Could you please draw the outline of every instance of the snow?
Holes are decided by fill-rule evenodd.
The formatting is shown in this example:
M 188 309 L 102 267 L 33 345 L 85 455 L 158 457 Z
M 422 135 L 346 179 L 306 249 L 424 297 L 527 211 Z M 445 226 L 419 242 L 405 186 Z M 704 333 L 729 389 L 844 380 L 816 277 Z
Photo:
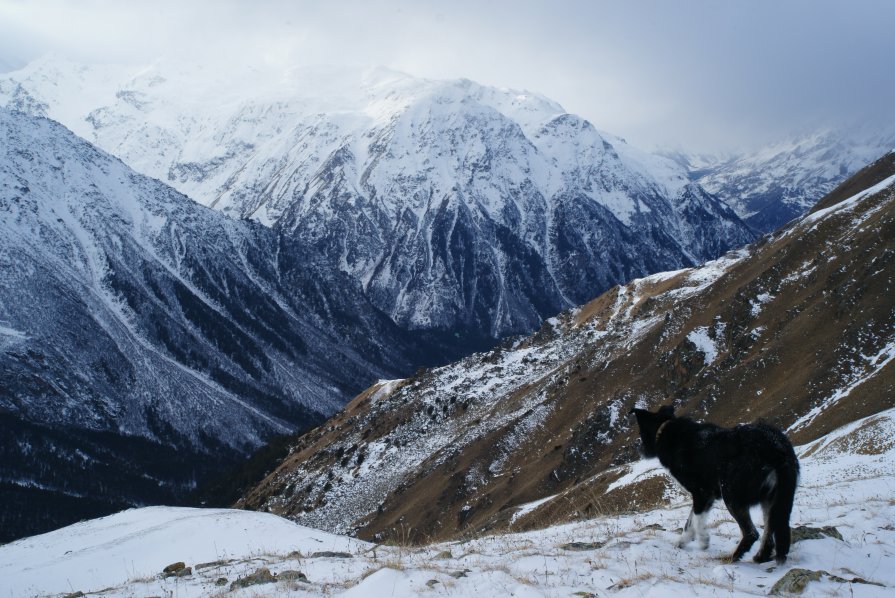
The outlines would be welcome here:
M 0 324 L 0 349 L 4 349 L 11 347 L 29 339 L 30 337 L 22 331 Z
M 715 361 L 718 355 L 718 348 L 714 340 L 709 335 L 709 329 L 706 327 L 699 327 L 689 332 L 686 338 L 696 346 L 696 349 L 704 354 L 704 361 L 705 365 L 709 365 Z
M 847 373 L 842 387 L 836 390 L 791 425 L 786 431 L 795 431 L 808 425 L 823 412 L 850 396 L 853 391 L 868 381 L 872 379 L 895 359 L 895 341 L 891 341 L 876 353 L 871 355 L 858 354 L 861 360 L 857 366 Z
M 559 495 L 553 495 L 521 505 L 519 506 L 517 511 L 513 513 L 510 521 L 513 523 L 522 517 L 535 510 L 542 505 L 556 498 Z
M 98 589 L 157 574 L 166 566 L 177 561 L 185 561 L 192 565 L 220 560 L 242 559 L 256 555 L 287 554 L 293 551 L 308 553 L 323 551 L 357 552 L 369 546 L 357 540 L 302 527 L 274 515 L 239 510 L 149 507 L 129 510 L 103 518 L 77 524 L 49 533 L 24 539 L 0 548 L 0 597 L 74 592 L 78 588 Z
M 759 293 L 754 300 L 750 300 L 750 312 L 753 317 L 757 317 L 761 312 L 763 305 L 768 303 L 773 300 L 774 297 L 767 293 Z
M 847 580 L 861 578 L 876 585 L 825 580 L 811 583 L 808 593 L 826 595 L 890 596 L 895 581 L 895 504 L 890 500 L 895 487 L 895 408 L 850 424 L 797 449 L 803 468 L 792 519 L 793 526 L 836 527 L 844 541 L 829 537 L 795 542 L 786 565 L 722 562 L 739 539 L 739 529 L 721 504 L 711 511 L 708 522 L 713 544 L 704 552 L 693 546 L 678 550 L 674 544 L 691 507 L 687 498 L 673 493 L 670 507 L 555 526 L 536 531 L 490 536 L 417 547 L 374 545 L 305 528 L 268 514 L 230 510 L 157 507 L 131 510 L 0 546 L 0 596 L 56 595 L 74 591 L 103 591 L 103 596 L 168 595 L 187 597 L 223 593 L 231 582 L 264 566 L 272 571 L 301 570 L 309 582 L 282 581 L 234 591 L 233 596 L 414 596 L 427 594 L 449 596 L 567 596 L 580 592 L 626 596 L 763 596 L 791 568 L 822 570 Z M 611 490 L 653 475 L 665 475 L 654 459 L 627 465 Z M 179 560 L 194 568 L 191 576 L 164 579 L 161 568 Z M 603 547 L 577 551 L 562 547 L 569 542 L 598 542 Z M 349 553 L 351 559 L 315 554 L 326 550 Z M 556 497 L 549 497 L 520 507 L 527 512 Z M 753 509 L 753 519 L 760 525 L 760 510 Z M 220 588 L 213 583 L 221 577 L 228 579 Z
M 633 462 L 627 466 L 627 471 L 620 477 L 609 485 L 607 489 L 607 493 L 619 488 L 657 476 L 667 476 L 664 470 L 658 460 L 646 459 Z
M 887 128 L 851 126 L 846 128 L 820 130 L 795 138 L 783 140 L 746 155 L 721 157 L 708 163 L 683 157 L 684 162 L 689 162 L 691 171 L 701 175 L 698 181 L 704 188 L 731 205 L 740 217 L 745 219 L 757 213 L 763 216 L 758 220 L 767 232 L 806 211 L 842 181 L 884 154 L 895 138 L 895 128 Z
M 811 223 L 817 223 L 833 213 L 850 210 L 857 206 L 860 201 L 892 186 L 895 182 L 895 174 L 876 184 L 848 198 L 829 207 L 819 210 L 804 217 L 802 222 L 806 224 Z

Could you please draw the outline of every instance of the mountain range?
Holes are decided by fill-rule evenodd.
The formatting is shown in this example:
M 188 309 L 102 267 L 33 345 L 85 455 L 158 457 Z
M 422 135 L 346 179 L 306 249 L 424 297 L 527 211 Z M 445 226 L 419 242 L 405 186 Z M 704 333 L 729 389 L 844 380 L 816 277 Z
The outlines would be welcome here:
M 0 446 L 0 491 L 6 506 L 0 515 L 7 538 L 134 504 L 174 502 L 279 434 L 293 434 L 323 421 L 376 379 L 391 379 L 489 347 L 511 334 L 530 333 L 555 314 L 640 275 L 696 265 L 753 239 L 756 234 L 725 204 L 692 180 L 693 173 L 670 159 L 641 152 L 538 94 L 483 86 L 467 80 L 431 81 L 383 69 L 208 72 L 199 67 L 163 61 L 143 68 L 78 65 L 51 56 L 0 78 L 0 192 L 0 383 L 0 417 L 6 430 Z M 362 464 L 368 453 L 354 454 L 355 446 L 337 460 Z M 428 416 L 455 408 L 451 405 L 425 406 Z
M 824 128 L 783 139 L 754 151 L 720 156 L 703 156 L 677 152 L 663 152 L 665 156 L 675 160 L 687 169 L 691 177 L 705 189 L 730 205 L 745 222 L 759 232 L 771 232 L 809 211 L 817 200 L 833 190 L 837 185 L 862 168 L 895 148 L 895 130 L 864 125 L 847 127 Z
M 264 481 L 249 491 L 237 505 L 281 514 L 306 525 L 375 540 L 416 541 L 463 538 L 491 530 L 526 530 L 541 525 L 664 505 L 674 488 L 664 476 L 639 476 L 635 426 L 627 415 L 632 408 L 675 404 L 679 413 L 725 425 L 761 418 L 783 428 L 795 443 L 807 443 L 843 425 L 895 406 L 895 315 L 891 300 L 895 267 L 895 152 L 859 172 L 821 200 L 811 213 L 748 246 L 699 267 L 651 275 L 614 288 L 593 301 L 547 321 L 536 334 L 407 379 L 380 382 L 360 394 L 339 415 L 292 442 L 290 453 Z
M 260 68 L 218 72 L 166 60 L 141 68 L 77 65 L 51 56 L 0 78 L 0 102 L 17 109 L 50 116 L 143 173 L 169 183 L 192 198 L 236 218 L 251 218 L 292 238 L 335 270 L 357 279 L 368 299 L 405 329 L 422 329 L 468 337 L 470 348 L 509 334 L 529 333 L 556 312 L 588 300 L 611 286 L 652 272 L 694 265 L 753 239 L 755 234 L 725 205 L 688 180 L 687 172 L 673 161 L 641 152 L 536 93 L 482 86 L 468 80 L 432 81 L 382 69 L 363 70 L 299 69 L 272 73 Z

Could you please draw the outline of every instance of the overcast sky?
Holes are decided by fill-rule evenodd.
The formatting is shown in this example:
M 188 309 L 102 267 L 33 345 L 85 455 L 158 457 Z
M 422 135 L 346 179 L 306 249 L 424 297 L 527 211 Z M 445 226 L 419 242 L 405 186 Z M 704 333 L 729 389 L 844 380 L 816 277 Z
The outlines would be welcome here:
M 602 128 L 648 150 L 661 145 L 708 152 L 759 144 L 794 130 L 834 122 L 859 122 L 884 118 L 891 123 L 891 109 L 895 104 L 895 0 L 693 0 L 619 1 L 380 0 L 307 2 L 292 0 L 214 1 L 0 0 L 0 71 L 12 69 L 49 50 L 82 61 L 146 62 L 161 55 L 183 56 L 187 60 L 241 60 L 272 64 L 383 65 L 416 75 L 437 78 L 465 77 L 487 84 L 539 91 Z

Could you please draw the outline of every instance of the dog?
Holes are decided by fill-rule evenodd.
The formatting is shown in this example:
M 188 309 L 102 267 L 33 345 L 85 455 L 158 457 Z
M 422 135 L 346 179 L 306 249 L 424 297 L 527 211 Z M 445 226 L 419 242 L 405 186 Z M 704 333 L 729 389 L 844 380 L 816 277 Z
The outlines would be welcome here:
M 776 547 L 776 562 L 785 563 L 791 544 L 790 519 L 799 473 L 799 462 L 791 443 L 783 432 L 774 426 L 761 422 L 728 428 L 675 416 L 673 406 L 666 405 L 655 413 L 635 407 L 630 413 L 636 415 L 644 455 L 649 458 L 658 457 L 660 462 L 692 496 L 693 506 L 677 545 L 682 548 L 696 537 L 702 550 L 708 548 L 709 538 L 705 525 L 708 512 L 717 499 L 721 498 L 741 529 L 742 538 L 728 560 L 737 562 L 752 546 L 759 537 L 749 512 L 751 506 L 761 504 L 764 516 L 764 527 L 759 550 L 752 559 L 758 563 L 769 562 Z

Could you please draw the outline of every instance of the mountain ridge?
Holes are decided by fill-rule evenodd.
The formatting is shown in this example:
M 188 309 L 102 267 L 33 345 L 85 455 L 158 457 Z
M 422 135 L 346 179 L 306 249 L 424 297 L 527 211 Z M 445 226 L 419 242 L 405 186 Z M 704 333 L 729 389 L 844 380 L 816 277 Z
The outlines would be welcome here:
M 866 126 L 828 127 L 775 142 L 754 151 L 731 155 L 711 156 L 695 156 L 673 151 L 662 152 L 688 170 L 692 178 L 732 207 L 742 219 L 755 229 L 764 233 L 771 232 L 812 209 L 815 201 L 831 192 L 836 186 L 895 147 L 895 131 Z
M 222 75 L 162 62 L 144 69 L 79 67 L 46 59 L 0 79 L 0 101 L 43 110 L 141 171 L 168 182 L 195 199 L 237 218 L 253 218 L 297 239 L 331 266 L 358 280 L 373 303 L 403 327 L 497 338 L 534 330 L 546 316 L 590 298 L 613 285 L 654 271 L 693 265 L 755 238 L 728 207 L 688 180 L 686 172 L 671 161 L 641 152 L 538 94 L 486 87 L 468 80 L 440 81 L 420 79 L 382 69 L 333 73 L 302 69 L 273 73 L 253 69 Z M 86 96 L 69 104 L 70 94 Z

